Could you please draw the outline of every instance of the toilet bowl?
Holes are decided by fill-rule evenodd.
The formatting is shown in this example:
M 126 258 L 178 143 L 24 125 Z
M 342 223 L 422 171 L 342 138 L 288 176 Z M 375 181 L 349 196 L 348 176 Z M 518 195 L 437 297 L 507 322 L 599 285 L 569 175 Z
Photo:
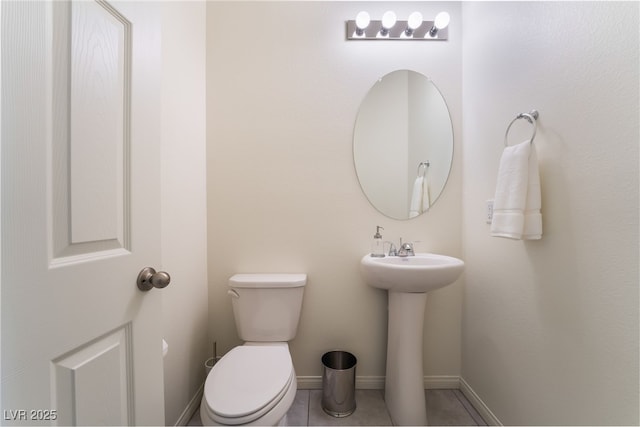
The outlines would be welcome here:
M 303 288 L 306 283 L 306 274 L 240 274 L 232 277 L 229 281 L 236 327 L 240 337 L 245 343 L 232 349 L 217 362 L 206 378 L 200 412 L 203 425 L 286 425 L 286 415 L 294 400 L 297 389 L 296 376 L 287 342 L 295 337 L 302 303 Z
M 206 379 L 203 400 L 201 406 L 201 418 L 204 425 L 286 425 L 286 414 L 293 402 L 297 389 L 296 378 L 287 343 L 248 343 L 235 347 L 216 364 Z

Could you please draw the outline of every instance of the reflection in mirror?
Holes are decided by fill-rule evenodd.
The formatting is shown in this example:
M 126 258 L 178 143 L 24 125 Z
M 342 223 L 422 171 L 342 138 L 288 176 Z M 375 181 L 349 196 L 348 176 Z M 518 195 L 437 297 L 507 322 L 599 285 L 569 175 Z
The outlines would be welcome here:
M 453 136 L 451 119 L 444 99 L 430 79 L 419 73 L 407 70 L 398 70 L 390 73 L 379 79 L 369 91 L 361 105 L 355 123 L 353 143 L 355 169 L 362 189 L 371 204 L 382 213 L 394 219 L 408 219 L 426 212 L 435 202 L 443 190 L 449 174 L 453 156 Z

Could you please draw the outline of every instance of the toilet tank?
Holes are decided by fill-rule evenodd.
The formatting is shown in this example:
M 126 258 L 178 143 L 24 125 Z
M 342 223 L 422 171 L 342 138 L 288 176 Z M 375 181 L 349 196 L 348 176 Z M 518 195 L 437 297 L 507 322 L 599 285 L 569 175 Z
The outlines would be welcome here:
M 236 274 L 229 279 L 230 292 L 237 331 L 242 341 L 269 342 L 282 342 L 291 340 L 295 337 L 300 316 L 304 289 L 307 279 L 306 274 Z

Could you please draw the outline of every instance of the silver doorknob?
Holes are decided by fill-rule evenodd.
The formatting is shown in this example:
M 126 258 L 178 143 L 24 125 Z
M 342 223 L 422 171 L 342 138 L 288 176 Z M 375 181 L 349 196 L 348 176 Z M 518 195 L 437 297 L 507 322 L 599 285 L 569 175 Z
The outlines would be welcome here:
M 142 291 L 148 291 L 155 287 L 156 288 L 163 288 L 169 285 L 170 281 L 170 275 L 165 272 L 156 272 L 155 268 L 148 267 L 144 267 L 141 271 L 138 276 L 137 280 L 137 284 L 138 288 Z

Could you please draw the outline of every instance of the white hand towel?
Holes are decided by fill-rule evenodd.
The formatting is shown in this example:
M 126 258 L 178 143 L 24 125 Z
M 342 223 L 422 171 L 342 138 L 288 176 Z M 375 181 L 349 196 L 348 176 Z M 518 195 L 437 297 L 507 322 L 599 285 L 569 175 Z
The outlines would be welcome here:
M 425 176 L 423 177 L 422 192 L 422 212 L 426 212 L 429 210 L 430 206 L 430 187 L 428 178 L 425 171 Z
M 424 179 L 422 176 L 418 176 L 414 182 L 409 212 L 409 218 L 415 217 L 422 213 L 423 195 L 423 189 Z
M 541 198 L 539 172 L 535 147 L 527 141 L 517 145 L 506 147 L 501 157 L 497 181 L 491 230 L 491 236 L 531 240 L 540 239 L 542 235 Z

